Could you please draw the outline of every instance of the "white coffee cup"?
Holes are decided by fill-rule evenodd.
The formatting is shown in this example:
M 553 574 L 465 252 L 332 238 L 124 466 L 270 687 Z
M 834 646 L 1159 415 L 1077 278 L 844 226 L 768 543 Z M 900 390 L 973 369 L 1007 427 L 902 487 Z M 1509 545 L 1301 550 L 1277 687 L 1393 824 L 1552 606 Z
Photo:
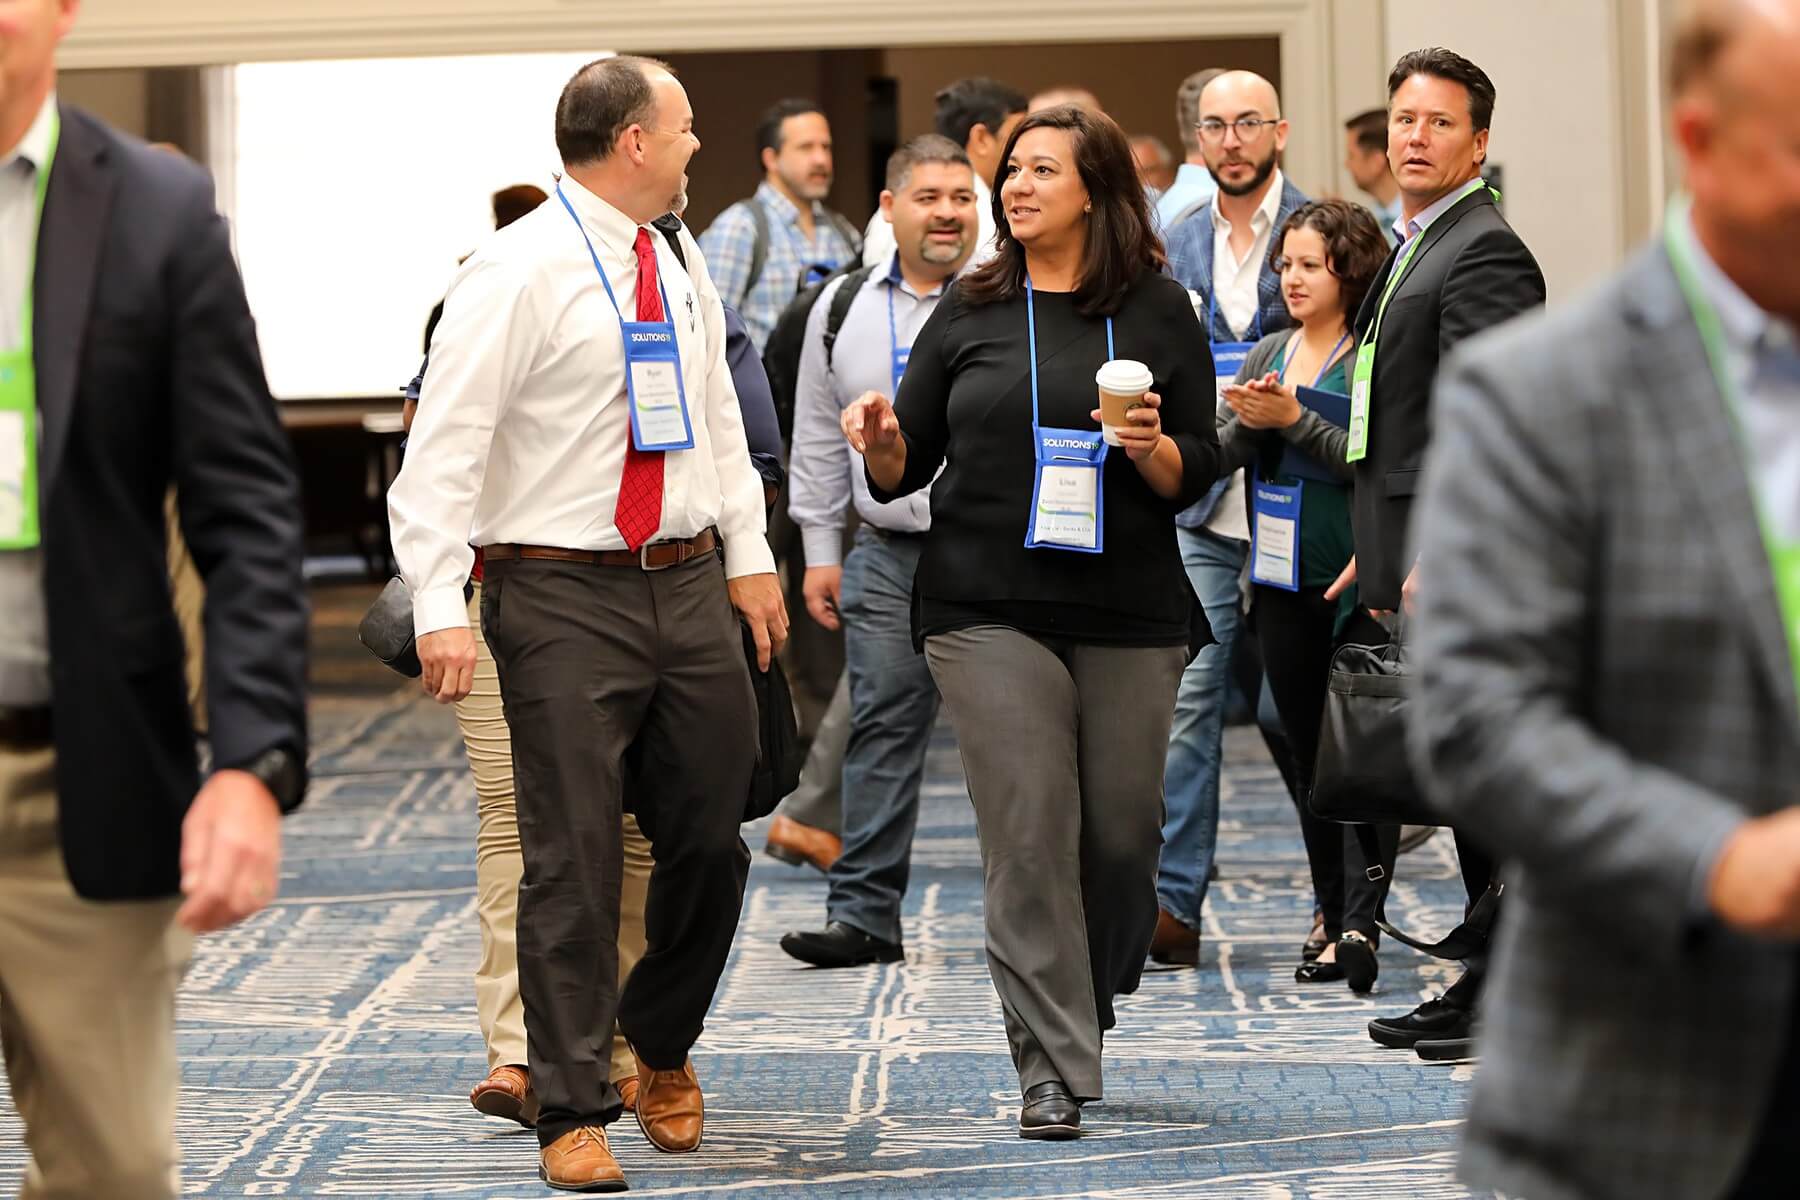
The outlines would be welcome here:
M 1118 431 L 1130 426 L 1127 416 L 1130 410 L 1143 405 L 1145 393 L 1153 386 L 1153 376 L 1147 365 L 1134 360 L 1111 360 L 1102 365 L 1096 373 L 1103 438 L 1108 445 L 1121 446 Z

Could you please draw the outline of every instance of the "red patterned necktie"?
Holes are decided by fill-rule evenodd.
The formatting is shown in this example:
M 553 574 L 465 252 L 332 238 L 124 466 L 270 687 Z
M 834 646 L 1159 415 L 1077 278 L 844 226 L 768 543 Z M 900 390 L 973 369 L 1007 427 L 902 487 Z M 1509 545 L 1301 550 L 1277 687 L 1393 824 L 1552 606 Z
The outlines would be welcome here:
M 636 551 L 656 532 L 661 522 L 664 468 L 664 451 L 639 451 L 632 442 L 628 423 L 624 464 L 613 522 L 630 550 Z M 656 262 L 648 230 L 639 228 L 634 246 L 638 265 L 637 294 L 637 321 L 658 322 L 664 321 Z

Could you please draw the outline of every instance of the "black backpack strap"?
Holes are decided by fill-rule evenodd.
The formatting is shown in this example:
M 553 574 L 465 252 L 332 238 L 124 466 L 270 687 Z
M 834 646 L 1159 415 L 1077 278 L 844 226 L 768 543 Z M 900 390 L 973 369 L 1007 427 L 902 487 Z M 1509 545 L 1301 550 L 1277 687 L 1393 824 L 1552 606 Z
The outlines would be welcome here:
M 753 196 L 745 202 L 749 210 L 753 225 L 753 241 L 750 267 L 743 293 L 737 306 L 742 309 L 759 280 L 766 265 L 770 236 L 770 230 L 767 215 L 757 198 Z
M 860 258 L 863 248 L 862 233 L 847 218 L 833 210 L 825 209 L 826 215 L 833 226 L 845 239 L 852 248 L 853 257 Z
M 684 271 L 687 267 L 684 250 L 680 243 L 679 236 L 682 226 L 682 221 L 671 212 L 655 219 L 651 224 L 662 234 Z
M 874 272 L 875 267 L 863 267 L 846 275 L 832 296 L 823 333 L 823 342 L 828 370 L 832 367 L 835 343 L 850 308 L 858 295 Z

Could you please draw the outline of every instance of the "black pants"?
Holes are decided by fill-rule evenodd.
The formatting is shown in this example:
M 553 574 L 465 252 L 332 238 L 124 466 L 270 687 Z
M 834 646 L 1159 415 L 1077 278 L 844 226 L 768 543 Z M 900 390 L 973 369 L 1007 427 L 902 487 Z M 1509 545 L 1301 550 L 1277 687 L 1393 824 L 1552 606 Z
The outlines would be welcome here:
M 1375 827 L 1389 868 L 1379 883 L 1368 878 L 1368 866 L 1351 826 L 1314 817 L 1309 801 L 1326 697 L 1330 658 L 1338 643 L 1334 636 L 1337 603 L 1325 600 L 1321 586 L 1293 592 L 1258 585 L 1253 618 L 1272 695 L 1288 739 L 1299 784 L 1294 796 L 1314 887 L 1322 911 L 1326 937 L 1334 941 L 1349 929 L 1375 939 L 1400 834 L 1397 824 Z
M 482 625 L 495 659 L 513 750 L 516 804 L 523 862 L 517 925 L 519 979 L 528 1035 L 528 1064 L 541 1111 L 537 1133 L 543 1146 L 579 1126 L 611 1122 L 622 1108 L 608 1077 L 613 1019 L 651 1068 L 679 1068 L 700 1032 L 737 926 L 750 858 L 738 831 L 757 752 L 755 703 L 737 622 L 717 557 L 705 556 L 664 571 L 531 560 L 489 561 L 483 590 Z M 656 858 L 646 905 L 647 951 L 619 994 L 616 950 L 622 858 L 620 831 L 628 757 L 634 805 Z

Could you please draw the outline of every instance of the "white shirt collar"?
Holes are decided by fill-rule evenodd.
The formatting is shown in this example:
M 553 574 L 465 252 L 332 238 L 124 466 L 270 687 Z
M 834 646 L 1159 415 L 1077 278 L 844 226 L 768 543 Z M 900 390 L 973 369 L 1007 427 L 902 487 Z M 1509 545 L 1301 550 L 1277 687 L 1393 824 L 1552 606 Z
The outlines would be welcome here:
M 52 124 L 57 105 L 56 93 L 52 90 L 47 96 L 37 115 L 19 143 L 8 151 L 0 162 L 0 169 L 10 168 L 13 163 L 21 158 L 30 163 L 34 170 L 41 168 L 50 155 Z
M 607 250 L 623 261 L 635 261 L 635 246 L 638 230 L 645 227 L 637 224 L 615 207 L 587 189 L 565 173 L 559 184 L 588 231 L 600 240 Z
M 1268 183 L 1268 189 L 1252 215 L 1251 227 L 1258 234 L 1273 227 L 1279 213 L 1281 199 L 1285 184 L 1281 170 L 1277 167 L 1271 174 Z M 1216 233 L 1228 235 L 1232 227 L 1230 221 L 1223 216 L 1218 199 L 1222 193 L 1216 193 L 1210 210 L 1213 227 Z
M 1479 175 L 1462 186 L 1448 193 L 1409 220 L 1405 219 L 1403 207 L 1392 223 L 1396 233 L 1404 241 L 1425 231 L 1432 223 L 1465 197 L 1479 187 L 1485 186 L 1485 181 Z

